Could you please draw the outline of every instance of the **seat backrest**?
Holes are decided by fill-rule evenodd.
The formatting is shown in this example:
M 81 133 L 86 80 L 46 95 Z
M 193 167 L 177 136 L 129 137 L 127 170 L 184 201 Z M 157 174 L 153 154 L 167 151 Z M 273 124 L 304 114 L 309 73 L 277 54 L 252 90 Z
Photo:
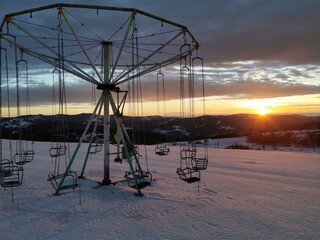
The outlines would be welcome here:
M 2 169 L 8 166 L 10 166 L 10 161 L 7 159 L 1 159 L 0 162 L 0 171 L 2 171 Z
M 3 175 L 1 178 L 1 186 L 4 187 L 14 187 L 18 186 L 22 184 L 23 175 L 22 169 L 17 166 L 11 165 L 10 165 L 3 168 L 2 167 L 2 172 L 8 174 Z

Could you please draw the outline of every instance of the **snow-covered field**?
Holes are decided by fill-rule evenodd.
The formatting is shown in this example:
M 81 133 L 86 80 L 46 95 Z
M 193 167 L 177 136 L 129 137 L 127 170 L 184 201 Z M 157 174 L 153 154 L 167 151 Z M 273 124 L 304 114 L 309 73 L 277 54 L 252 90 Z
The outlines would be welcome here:
M 236 144 L 247 146 L 251 149 L 254 150 L 262 150 L 263 148 L 260 144 L 250 143 L 247 141 L 247 137 L 243 136 L 245 137 L 224 138 L 216 139 L 210 139 L 206 145 L 210 148 L 219 148 L 221 149 Z M 297 152 L 313 152 L 320 153 L 320 148 L 318 147 L 313 148 L 309 147 L 310 148 L 302 147 L 295 147 L 279 146 L 275 147 L 270 145 L 266 145 L 265 148 L 266 151 L 276 151 Z
M 102 154 L 92 155 L 88 163 L 86 180 L 79 180 L 81 187 L 75 190 L 59 196 L 53 196 L 53 187 L 46 181 L 48 172 L 54 169 L 48 153 L 49 144 L 36 142 L 35 147 L 36 154 L 34 161 L 25 165 L 23 185 L 14 189 L 14 203 L 11 202 L 11 189 L 0 189 L 0 238 L 4 240 L 35 239 L 182 239 L 320 239 L 320 155 L 315 153 L 280 152 L 276 151 L 257 151 L 209 149 L 209 168 L 203 172 L 200 184 L 189 184 L 180 180 L 175 172 L 179 164 L 179 147 L 171 147 L 170 155 L 161 157 L 154 154 L 154 147 L 148 146 L 148 165 L 154 179 L 152 186 L 143 189 L 144 197 L 136 197 L 133 190 L 125 182 L 109 186 L 97 187 L 95 180 L 102 180 Z M 111 173 L 113 181 L 121 179 L 128 168 L 127 163 L 117 164 L 111 161 Z M 86 146 L 84 145 L 72 169 L 80 172 Z M 140 152 L 143 156 L 144 147 L 140 147 Z M 145 169 L 145 159 L 140 160 Z M 4 151 L 8 148 L 4 141 Z

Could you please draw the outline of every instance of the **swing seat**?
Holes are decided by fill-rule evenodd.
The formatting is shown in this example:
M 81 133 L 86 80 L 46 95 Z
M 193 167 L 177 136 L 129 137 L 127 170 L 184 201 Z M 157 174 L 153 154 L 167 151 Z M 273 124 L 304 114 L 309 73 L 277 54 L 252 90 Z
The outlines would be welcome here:
M 64 144 L 63 146 L 57 147 L 52 147 L 49 149 L 49 153 L 51 157 L 55 157 L 64 156 L 66 154 L 66 150 L 67 148 Z
M 60 190 L 66 190 L 71 189 L 73 190 L 78 186 L 77 179 L 78 178 L 76 172 L 70 171 L 66 176 L 64 184 L 60 188 Z M 57 190 L 59 186 L 60 182 L 64 175 L 65 174 L 54 175 L 53 173 L 49 173 L 48 176 L 48 180 L 46 181 L 50 181 L 54 189 Z
M 14 162 L 18 165 L 24 165 L 26 163 L 32 162 L 34 158 L 34 151 L 32 150 L 27 150 L 26 152 L 18 153 L 17 152 L 14 156 Z
M 145 187 L 150 186 L 152 181 L 152 174 L 149 172 L 141 171 L 137 170 L 133 173 L 129 171 L 126 171 L 124 176 L 127 180 L 128 186 L 129 186 L 136 189 L 141 189 Z M 135 182 L 135 178 L 136 180 L 138 182 Z
M 196 156 L 197 149 L 195 148 L 191 148 L 193 149 L 187 148 L 189 149 L 182 149 L 180 152 L 180 158 L 185 160 L 188 159 L 194 159 Z
M 155 154 L 159 155 L 160 156 L 164 156 L 169 154 L 170 150 L 167 146 L 157 146 L 155 149 Z
M 12 172 L 7 168 L 5 168 L 1 170 L 0 173 L 0 177 L 8 177 L 12 175 Z
M 13 166 L 11 165 L 3 168 L 2 167 L 1 173 L 2 171 L 1 178 L 1 186 L 5 188 L 8 187 L 14 187 L 19 186 L 22 184 L 23 178 L 23 169 L 17 166 Z
M 1 159 L 0 164 L 0 178 L 5 177 L 11 176 L 12 175 L 10 169 L 7 168 L 11 166 L 11 165 L 10 161 L 7 159 Z
M 33 150 L 27 150 L 25 153 L 25 161 L 26 163 L 31 162 L 32 162 L 34 158 L 34 154 L 35 154 Z
M 188 183 L 192 183 L 200 181 L 201 177 L 200 179 L 201 172 L 195 169 L 191 168 L 186 167 L 188 168 L 177 168 L 177 169 L 176 173 L 178 174 L 180 179 Z
M 93 154 L 103 151 L 102 150 L 102 144 L 100 143 L 95 143 L 91 145 L 90 152 L 88 153 Z
M 208 160 L 205 156 L 204 158 L 196 158 L 192 159 L 191 164 L 192 164 L 192 168 L 196 170 L 203 170 L 207 169 L 208 164 Z

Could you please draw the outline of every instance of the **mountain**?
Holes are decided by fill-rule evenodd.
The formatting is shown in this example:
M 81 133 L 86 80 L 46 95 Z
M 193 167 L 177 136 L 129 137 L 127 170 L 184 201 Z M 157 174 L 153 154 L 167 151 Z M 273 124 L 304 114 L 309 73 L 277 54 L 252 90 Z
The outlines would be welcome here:
M 124 116 L 123 121 L 131 138 L 134 143 L 151 144 L 162 142 L 170 142 L 214 138 L 246 136 L 255 133 L 315 129 L 320 129 L 320 117 L 314 117 L 298 115 L 273 115 L 263 116 L 247 114 L 240 114 L 236 115 L 231 115 L 203 116 L 192 118 L 166 117 L 155 116 L 141 117 L 132 117 Z M 2 138 L 14 138 L 31 139 L 39 141 L 55 141 L 62 135 L 69 141 L 74 142 L 78 141 L 82 134 L 90 118 L 91 114 L 79 114 L 77 115 L 55 115 L 51 116 L 39 115 L 23 116 L 12 118 L 1 118 L 0 121 L 2 132 Z M 98 134 L 102 139 L 103 129 L 103 116 L 100 117 L 97 129 Z M 116 133 L 116 125 L 113 116 L 111 116 L 111 137 Z

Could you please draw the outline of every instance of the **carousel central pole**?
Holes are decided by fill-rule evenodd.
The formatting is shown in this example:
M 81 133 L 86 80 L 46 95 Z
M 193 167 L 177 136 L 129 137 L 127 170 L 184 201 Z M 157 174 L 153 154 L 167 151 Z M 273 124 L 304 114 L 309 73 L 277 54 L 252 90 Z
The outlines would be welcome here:
M 104 112 L 104 179 L 102 180 L 102 184 L 107 185 L 111 184 L 110 173 L 110 153 L 109 149 L 110 143 L 110 125 L 109 100 L 110 90 L 106 88 L 106 89 L 103 90 Z M 110 59 L 111 43 L 109 42 L 104 42 L 102 43 L 103 51 L 103 56 L 104 78 L 104 83 L 105 85 L 109 85 L 111 81 L 110 76 Z

